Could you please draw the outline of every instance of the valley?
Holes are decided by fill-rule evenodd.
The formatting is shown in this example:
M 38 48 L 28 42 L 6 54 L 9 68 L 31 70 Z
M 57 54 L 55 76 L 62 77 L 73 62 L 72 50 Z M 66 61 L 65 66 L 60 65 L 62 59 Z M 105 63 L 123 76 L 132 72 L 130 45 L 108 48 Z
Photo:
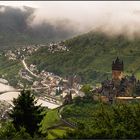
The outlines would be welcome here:
M 39 72 L 36 65 L 32 64 L 28 65 L 25 60 L 29 57 L 43 46 L 43 45 L 34 46 L 30 46 L 19 48 L 18 49 L 5 51 L 1 57 L 5 57 L 6 61 L 14 63 L 14 62 L 21 66 L 20 67 L 19 71 L 17 68 L 14 72 L 14 75 L 9 76 L 10 73 L 11 75 L 11 71 L 8 72 L 6 76 L 5 73 L 1 75 L 1 83 L 4 85 L 5 84 L 13 86 L 15 88 L 10 90 L 6 89 L 2 91 L 1 90 L 2 97 L 4 94 L 4 98 L 0 98 L 3 100 L 5 98 L 6 101 L 6 97 L 5 95 L 11 94 L 11 96 L 10 101 L 8 98 L 8 102 L 12 103 L 11 102 L 13 98 L 17 97 L 19 93 L 22 89 L 27 90 L 32 90 L 39 101 L 44 107 L 44 105 L 50 108 L 57 107 L 63 104 L 63 96 L 72 90 L 75 92 L 75 96 L 78 96 L 81 85 L 75 83 L 75 89 L 67 85 L 69 84 L 67 80 L 53 73 L 43 70 Z M 49 48 L 47 49 L 51 51 L 52 54 L 54 50 L 60 51 L 67 51 L 66 47 L 62 45 L 62 46 L 54 44 L 54 48 L 52 48 L 53 44 L 51 42 Z M 8 81 L 9 77 L 11 79 L 16 79 L 15 83 L 12 82 L 14 81 Z
M 76 139 L 140 139 L 140 45 L 140 2 L 111 2 L 107 1 L 103 2 L 91 1 L 57 1 L 2 1 L 0 5 L 0 139 L 9 140 L 18 140 L 22 139 L 37 140 Z
M 109 109 L 107 113 L 111 113 L 112 121 L 115 115 L 114 108 L 117 109 L 119 103 L 124 102 L 132 108 L 131 104 L 139 102 L 139 95 L 140 63 L 140 55 L 139 46 L 140 42 L 139 38 L 135 38 L 135 40 L 131 40 L 121 35 L 110 37 L 100 32 L 92 32 L 92 31 L 81 35 L 67 39 L 62 39 L 58 40 L 56 39 L 49 41 L 38 41 L 28 42 L 28 38 L 26 44 L 21 41 L 18 45 L 16 43 L 9 47 L 9 41 L 6 48 L 1 47 L 0 60 L 0 83 L 2 91 L 0 91 L 0 98 L 1 112 L 0 117 L 1 121 L 5 121 L 9 119 L 8 113 L 11 109 L 13 105 L 12 100 L 19 97 L 21 91 L 24 89 L 25 92 L 31 91 L 37 100 L 37 105 L 44 107 L 47 113 L 41 123 L 41 132 L 46 134 L 48 139 L 65 138 L 65 136 L 73 138 L 76 136 L 76 138 L 86 137 L 89 138 L 93 137 L 98 138 L 103 135 L 99 133 L 104 132 L 104 129 L 100 131 L 100 125 L 95 126 L 98 122 L 99 112 L 106 117 L 106 112 L 104 115 L 104 110 Z M 112 61 L 116 59 L 117 55 L 124 63 L 123 73 L 126 78 L 123 84 L 123 79 L 121 79 L 120 84 L 114 88 L 112 88 L 113 82 L 111 82 L 113 69 L 111 70 Z M 136 85 L 133 85 L 131 78 L 133 78 L 132 73 L 136 78 Z M 96 129 L 96 131 L 92 131 L 92 127 Z M 112 129 L 116 134 L 116 128 Z M 137 113 L 135 110 L 133 113 Z M 108 131 L 112 131 L 109 128 Z M 90 131 L 91 135 L 88 135 Z M 108 138 L 108 135 L 104 136 Z M 101 122 L 106 124 L 106 122 Z

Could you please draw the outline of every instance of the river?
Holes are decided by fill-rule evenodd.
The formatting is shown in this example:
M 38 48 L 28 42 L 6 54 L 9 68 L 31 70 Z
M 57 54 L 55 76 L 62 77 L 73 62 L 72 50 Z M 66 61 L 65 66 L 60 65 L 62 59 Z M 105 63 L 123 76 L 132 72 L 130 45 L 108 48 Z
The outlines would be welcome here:
M 8 103 L 12 103 L 13 98 L 17 98 L 19 94 L 19 92 L 5 92 L 7 93 L 0 94 L 0 100 L 4 100 L 8 102 Z M 39 98 L 37 103 L 38 105 L 41 104 L 41 106 L 47 107 L 51 109 L 58 108 L 56 107 L 60 106 L 52 103 L 50 103 L 46 101 L 44 101 L 40 99 Z M 7 85 L 0 83 L 0 92 L 13 90 L 14 88 L 8 85 Z

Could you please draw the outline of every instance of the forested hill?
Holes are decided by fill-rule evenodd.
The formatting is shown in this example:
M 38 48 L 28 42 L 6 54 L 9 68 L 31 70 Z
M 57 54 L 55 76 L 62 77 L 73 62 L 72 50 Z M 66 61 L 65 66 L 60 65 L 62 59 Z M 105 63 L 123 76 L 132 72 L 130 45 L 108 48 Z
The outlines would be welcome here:
M 109 37 L 101 33 L 89 32 L 91 33 L 84 34 L 76 37 L 69 40 L 66 40 L 65 44 L 69 47 L 70 51 L 66 52 L 59 52 L 51 53 L 47 51 L 47 48 L 43 48 L 37 52 L 31 57 L 29 59 L 29 63 L 35 63 L 39 66 L 38 67 L 40 70 L 45 69 L 49 71 L 51 71 L 62 76 L 70 74 L 79 74 L 82 78 L 83 82 L 99 82 L 106 78 L 107 76 L 111 76 L 111 65 L 113 60 L 118 56 L 122 59 L 124 60 L 124 69 L 125 73 L 130 73 L 134 72 L 139 78 L 140 72 L 140 39 L 138 38 L 133 40 L 129 40 L 123 36 Z

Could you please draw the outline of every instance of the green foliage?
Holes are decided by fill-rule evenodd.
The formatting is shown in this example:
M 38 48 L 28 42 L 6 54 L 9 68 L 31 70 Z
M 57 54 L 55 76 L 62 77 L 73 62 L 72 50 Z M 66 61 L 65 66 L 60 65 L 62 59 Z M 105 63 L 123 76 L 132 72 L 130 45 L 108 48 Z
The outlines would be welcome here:
M 5 127 L 1 127 L 0 130 L 0 139 L 12 139 L 10 138 L 14 137 L 15 133 L 16 133 L 16 129 L 14 127 L 12 123 L 8 122 L 7 122 L 3 124 L 4 126 Z
M 46 47 L 42 48 L 35 53 L 35 54 L 28 58 L 28 63 L 31 63 L 36 62 L 37 66 L 40 71 L 44 69 L 48 71 L 53 72 L 59 75 L 63 76 L 71 74 L 77 74 L 81 76 L 83 84 L 84 83 L 96 83 L 101 81 L 107 77 L 111 78 L 111 68 L 112 60 L 116 59 L 117 56 L 124 60 L 125 73 L 129 74 L 133 72 L 140 78 L 139 70 L 140 66 L 140 60 L 139 62 L 140 54 L 139 48 L 140 40 L 136 39 L 131 41 L 126 38 L 122 36 L 111 37 L 107 37 L 106 35 L 99 33 L 91 32 L 65 41 L 66 46 L 68 47 L 70 51 L 66 52 L 60 52 L 50 53 L 48 52 Z
M 20 130 L 21 131 L 17 131 L 14 136 L 13 139 L 14 140 L 27 139 L 31 140 L 32 138 L 29 133 L 27 133 L 25 128 L 22 127 Z
M 41 120 L 40 129 L 41 133 L 46 134 L 47 133 L 47 129 L 52 126 L 57 124 L 60 120 L 59 116 L 58 115 L 58 110 L 54 109 L 56 110 L 51 110 L 47 112 L 47 113 L 44 117 L 42 121 Z
M 68 132 L 73 129 L 70 129 L 72 128 L 67 127 L 62 123 L 60 118 L 59 116 L 58 109 L 54 109 L 54 110 L 47 111 L 46 115 L 41 122 L 40 126 L 40 130 L 43 135 L 46 136 L 46 139 L 60 139 L 58 138 L 62 139 L 66 134 Z
M 18 129 L 19 131 L 20 127 L 22 127 L 26 128 L 26 130 L 29 134 L 33 135 L 33 134 L 38 132 L 39 127 L 39 123 L 40 123 L 43 117 L 43 114 L 40 113 L 44 110 L 43 109 L 41 106 L 38 106 L 36 105 L 37 101 L 35 99 L 34 95 L 29 91 L 25 91 L 23 90 L 17 99 L 14 99 L 13 102 L 14 106 L 12 111 L 10 113 L 10 117 L 11 117 L 13 121 L 12 121 L 17 131 Z
M 7 122 L 2 125 L 0 129 L 0 139 L 9 140 L 9 139 L 12 140 L 23 140 L 21 139 L 25 140 L 23 139 L 34 140 L 45 140 L 46 138 L 42 136 L 37 134 L 37 133 L 33 136 L 32 136 L 28 133 L 27 132 L 25 128 L 23 127 L 20 128 L 19 131 L 16 130 L 12 122 L 7 121 Z
M 1 55 L 0 58 L 0 78 L 3 77 L 5 79 L 7 79 L 10 85 L 15 87 L 17 85 L 19 78 L 19 77 L 18 73 L 21 68 L 22 68 L 22 64 L 20 64 L 20 61 L 16 60 L 17 61 L 8 60 L 8 58 L 3 55 Z
M 111 75 L 111 68 L 112 60 L 116 59 L 116 55 L 117 56 L 124 60 L 124 66 L 125 74 L 129 74 L 133 72 L 138 78 L 140 78 L 140 74 L 139 70 L 140 68 L 140 64 L 139 57 L 140 59 L 140 54 L 139 47 L 140 41 L 137 37 L 135 40 L 129 40 L 126 38 L 122 36 L 108 37 L 106 35 L 96 32 L 97 33 L 89 32 L 89 33 L 79 36 L 76 37 L 65 41 L 66 46 L 68 47 L 70 51 L 62 52 L 58 52 L 52 53 L 48 52 L 48 48 L 46 47 L 42 47 L 36 52 L 32 55 L 28 57 L 28 59 L 27 63 L 31 63 L 36 64 L 39 70 L 39 71 L 46 70 L 54 73 L 64 77 L 64 76 L 74 74 L 78 74 L 80 77 L 81 75 L 82 83 L 89 83 L 93 84 L 101 82 L 104 79 L 106 79 L 107 75 L 110 79 Z M 15 86 L 15 82 L 14 79 L 18 79 L 18 76 L 19 68 L 21 68 L 20 62 L 15 62 L 9 61 L 3 56 L 1 56 L 0 63 L 0 74 L 7 74 L 6 78 L 10 81 L 10 85 L 12 82 Z
M 86 94 L 92 93 L 91 92 L 92 88 L 91 87 L 89 84 L 85 84 L 87 85 L 83 85 L 81 89 L 81 91 L 82 91 Z
M 113 105 L 93 104 L 89 103 L 81 106 L 74 106 L 76 105 L 67 106 L 63 111 L 63 116 L 73 122 L 76 122 L 78 127 L 74 131 L 70 131 L 68 132 L 66 137 L 64 138 L 90 138 L 88 139 L 94 138 L 99 139 L 103 138 L 116 139 L 125 139 L 132 138 L 130 139 L 140 138 L 140 131 L 139 133 L 140 125 L 140 117 L 139 119 L 140 111 L 140 104 L 119 104 Z
M 78 105 L 82 102 L 82 98 L 79 96 L 78 96 L 74 98 L 73 101 L 74 104 Z
M 85 96 L 80 99 L 78 96 L 76 99 L 74 99 L 75 103 L 78 103 L 78 100 L 81 102 L 86 103 L 87 102 L 88 103 L 88 102 L 93 102 L 93 93 L 92 93 L 92 87 L 88 84 L 82 86 L 81 91 L 85 93 Z M 78 99 L 79 98 L 79 99 Z M 81 100 L 81 101 L 80 100 Z
M 31 137 L 30 134 L 27 133 L 25 128 L 21 127 L 19 131 L 16 131 L 15 127 L 14 126 L 11 122 L 7 122 L 2 125 L 5 125 L 1 127 L 0 130 L 0 139 L 9 139 L 16 140 L 25 139 L 29 139 L 29 140 L 33 138 Z
M 49 135 L 48 133 L 47 139 L 56 139 L 61 138 L 66 135 L 67 130 L 65 130 L 64 126 L 63 129 L 56 128 L 56 129 L 49 130 Z

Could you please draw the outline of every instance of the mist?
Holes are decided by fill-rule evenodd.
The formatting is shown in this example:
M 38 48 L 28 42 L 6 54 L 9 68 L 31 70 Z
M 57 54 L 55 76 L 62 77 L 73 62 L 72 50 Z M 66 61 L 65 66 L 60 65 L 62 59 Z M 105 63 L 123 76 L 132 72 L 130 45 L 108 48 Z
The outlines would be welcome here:
M 56 21 L 60 21 L 64 19 L 69 21 L 72 23 L 67 27 L 74 28 L 75 28 L 78 33 L 82 33 L 90 31 L 99 31 L 111 36 L 114 35 L 124 35 L 132 38 L 140 35 L 140 2 L 125 1 L 123 2 L 119 1 L 115 1 L 109 2 L 111 1 L 106 2 L 102 1 L 96 2 L 98 1 L 86 1 L 88 2 L 83 1 L 69 2 L 71 1 L 65 2 L 60 2 L 62 1 L 57 2 L 53 1 L 54 2 L 47 2 L 41 5 L 40 6 L 35 12 L 35 17 L 32 23 L 32 25 L 37 25 L 41 23 L 42 21 L 51 23 L 52 25 L 56 25 Z
M 117 1 L 111 1 L 113 2 L 107 1 L 98 1 L 100 2 L 94 1 L 89 1 L 63 2 L 57 2 L 53 1 L 55 2 L 46 2 L 46 4 L 42 5 L 35 11 L 35 15 L 36 15 L 32 23 L 32 25 L 34 25 L 38 24 L 43 21 L 48 21 L 52 24 L 55 25 L 56 21 L 59 20 L 67 19 L 67 20 L 71 21 L 70 27 L 71 27 L 75 28 L 78 33 L 82 33 L 87 32 L 92 30 L 95 31 L 99 31 L 111 36 L 114 35 L 124 35 L 129 37 L 132 38 L 136 36 L 140 36 L 140 2 L 136 1 L 132 2 L 133 1 L 123 1 L 125 2 Z
M 110 36 L 119 35 L 123 35 L 129 37 L 129 38 L 140 37 L 140 2 L 138 1 L 101 1 L 25 1 L 17 2 L 13 1 L 9 2 L 4 2 L 3 0 L 0 4 L 8 5 L 8 7 L 12 7 L 15 12 L 18 18 L 24 17 L 19 25 L 23 23 L 22 30 L 27 31 L 33 35 L 36 35 L 36 31 L 40 36 L 44 37 L 46 34 L 50 34 L 50 38 L 53 36 L 61 36 L 62 38 L 66 37 L 66 38 L 83 33 L 91 31 L 97 31 L 102 32 Z M 5 7 L 0 7 L 0 17 L 6 12 Z M 9 12 L 9 15 L 13 14 L 13 12 Z M 2 20 L 0 18 L 0 24 Z M 20 14 L 20 16 L 17 15 Z
M 71 37 L 78 34 L 78 33 L 74 27 L 72 22 L 70 20 L 66 19 L 60 19 L 62 20 L 56 19 L 56 21 L 55 22 L 49 21 L 45 19 L 43 20 L 38 20 L 38 24 L 33 21 L 35 21 L 37 16 L 36 13 L 37 9 L 32 7 L 24 6 L 20 7 L 16 7 L 10 6 L 0 5 L 0 44 L 6 45 L 9 44 L 16 43 L 21 44 L 28 41 L 32 43 L 36 41 L 36 43 L 39 42 L 43 42 L 54 41 L 63 40 Z

